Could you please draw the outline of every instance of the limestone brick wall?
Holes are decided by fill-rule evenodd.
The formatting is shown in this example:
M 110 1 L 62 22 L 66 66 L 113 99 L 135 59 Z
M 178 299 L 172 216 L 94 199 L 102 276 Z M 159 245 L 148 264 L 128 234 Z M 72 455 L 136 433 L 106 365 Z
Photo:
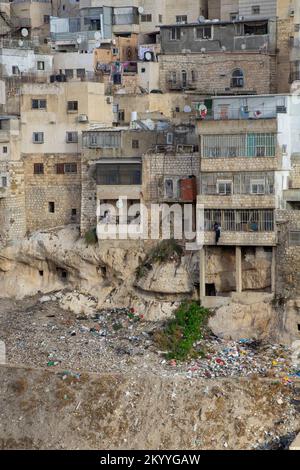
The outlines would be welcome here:
M 217 245 L 229 245 L 234 246 L 238 245 L 245 246 L 272 246 L 276 245 L 276 232 L 228 232 L 222 231 L 220 239 Z M 212 231 L 208 232 L 205 232 L 204 239 L 205 245 L 215 245 L 215 233 Z
M 300 232 L 300 211 L 286 210 L 279 210 L 276 214 L 278 237 L 278 244 L 276 252 L 276 292 L 280 295 L 293 298 L 300 295 L 300 245 L 292 245 L 290 242 L 289 235 L 291 231 L 295 231 Z
M 26 232 L 25 203 L 24 180 L 23 162 L 4 162 L 0 164 L 0 173 L 5 172 L 8 177 L 8 186 L 7 188 L 0 197 L 0 247 L 7 243 L 24 237 Z
M 89 230 L 96 227 L 97 221 L 96 213 L 97 207 L 97 188 L 95 174 L 95 165 L 90 165 L 89 163 L 90 157 L 83 155 L 81 165 L 81 180 L 82 186 L 81 209 L 81 220 L 80 224 L 81 234 L 83 235 Z M 95 155 L 95 160 L 97 159 Z
M 81 199 L 81 169 L 80 158 L 78 154 L 72 155 L 40 154 L 28 155 L 22 158 L 24 162 L 25 184 L 25 191 L 26 213 L 27 229 L 29 232 L 40 229 L 44 229 L 72 223 L 79 223 L 80 219 Z M 56 167 L 60 163 L 77 163 L 77 173 L 57 174 Z M 44 167 L 44 174 L 34 174 L 34 163 L 43 163 Z M 49 203 L 54 202 L 54 212 L 49 212 Z M 76 214 L 72 216 L 72 210 L 76 210 Z
M 158 202 L 162 199 L 163 193 L 163 182 L 165 177 L 174 176 L 187 177 L 194 174 L 197 178 L 197 182 L 199 183 L 200 166 L 200 155 L 195 153 L 195 154 L 179 154 L 175 155 L 173 154 L 168 155 L 162 154 L 148 154 L 143 156 L 143 188 L 142 190 L 145 201 Z
M 229 196 L 213 195 L 207 195 L 203 194 L 198 196 L 197 201 L 200 204 L 204 204 L 205 208 L 226 209 L 270 209 L 275 208 L 275 195 L 263 195 L 241 194 L 237 194 Z
M 237 158 L 202 158 L 201 163 L 201 172 L 232 171 L 272 171 L 278 169 L 278 159 L 275 157 L 247 157 L 241 158 L 235 157 Z
M 164 91 L 170 90 L 168 82 L 171 72 L 177 72 L 177 80 L 181 79 L 181 70 L 187 70 L 188 81 L 191 81 L 192 71 L 196 71 L 196 77 L 193 86 L 197 91 L 206 94 L 218 92 L 223 92 L 230 87 L 232 73 L 236 68 L 241 68 L 244 73 L 245 84 L 243 90 L 261 94 L 276 93 L 276 57 L 272 55 L 253 53 L 218 53 L 200 54 L 176 54 L 161 55 L 159 59 L 160 67 L 160 88 Z
M 294 35 L 294 30 L 293 17 L 290 17 L 286 19 L 278 19 L 277 26 L 277 47 L 278 51 L 277 58 L 277 89 L 278 93 L 285 93 L 289 92 L 290 88 L 289 78 L 290 74 L 290 37 Z
M 296 189 L 300 188 L 300 158 L 296 159 L 292 159 L 292 168 L 290 174 L 290 188 L 292 189 Z

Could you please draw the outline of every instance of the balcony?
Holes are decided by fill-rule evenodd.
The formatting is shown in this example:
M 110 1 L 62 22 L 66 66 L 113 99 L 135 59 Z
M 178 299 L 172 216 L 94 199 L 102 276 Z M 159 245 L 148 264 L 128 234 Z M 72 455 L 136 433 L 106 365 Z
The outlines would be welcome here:
M 197 86 L 195 82 L 186 81 L 188 82 L 179 81 L 175 82 L 171 81 L 167 81 L 167 88 L 172 91 L 191 90 L 196 90 L 197 88 Z

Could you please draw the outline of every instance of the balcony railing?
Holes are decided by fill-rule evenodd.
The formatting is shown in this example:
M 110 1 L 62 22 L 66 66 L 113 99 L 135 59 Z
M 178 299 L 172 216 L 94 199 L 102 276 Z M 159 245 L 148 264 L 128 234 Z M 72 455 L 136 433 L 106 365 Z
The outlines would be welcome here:
M 221 226 L 221 231 L 240 232 L 270 232 L 274 231 L 274 210 L 265 210 L 261 209 L 255 210 L 229 210 L 209 209 L 204 211 L 204 229 L 207 231 L 213 231 L 215 222 L 218 222 Z
M 178 90 L 196 90 L 197 88 L 196 83 L 188 81 L 189 82 L 175 81 L 177 82 L 169 81 L 168 80 L 167 85 L 168 89 L 171 90 L 175 91 Z

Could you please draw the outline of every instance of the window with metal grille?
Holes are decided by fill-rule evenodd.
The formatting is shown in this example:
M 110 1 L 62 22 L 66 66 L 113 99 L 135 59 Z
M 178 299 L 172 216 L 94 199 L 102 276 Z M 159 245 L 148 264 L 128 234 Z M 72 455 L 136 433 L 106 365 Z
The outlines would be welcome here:
M 290 231 L 289 234 L 289 245 L 292 246 L 300 246 L 300 231 Z
M 83 68 L 78 68 L 80 69 L 76 69 L 76 74 L 77 78 L 84 78 L 85 76 L 85 69 Z
M 43 163 L 35 163 L 34 166 L 34 174 L 44 174 L 44 167 Z
M 78 141 L 78 132 L 76 131 L 67 131 L 66 134 L 66 142 L 69 143 L 77 143 Z
M 32 99 L 32 109 L 46 109 L 47 105 L 47 103 L 46 99 Z
M 274 172 L 218 172 L 214 173 L 210 172 L 211 173 L 202 173 L 201 178 L 201 194 L 215 195 L 218 194 L 217 189 L 217 182 L 220 180 L 228 180 L 232 181 L 232 194 L 253 194 L 252 189 L 252 183 L 258 183 L 263 182 L 264 186 L 264 194 L 274 194 Z M 261 191 L 261 188 L 257 189 Z
M 4 188 L 8 186 L 8 184 L 7 177 L 5 176 L 1 176 L 0 183 L 1 187 Z
M 34 132 L 33 135 L 33 143 L 38 144 L 40 144 L 44 142 L 44 133 L 42 132 Z
M 75 163 L 65 163 L 64 168 L 65 173 L 77 173 L 77 164 Z
M 137 163 L 133 163 L 129 164 L 97 164 L 97 185 L 140 185 L 142 180 L 141 168 L 141 164 Z
M 255 210 L 219 210 L 209 209 L 204 211 L 204 224 L 205 230 L 213 230 L 214 223 L 218 222 L 221 226 L 222 231 L 247 232 L 267 232 L 274 231 L 274 211 L 265 209 Z
M 139 147 L 139 140 L 132 140 L 132 148 L 134 149 L 138 149 Z
M 255 15 L 259 15 L 260 13 L 260 7 L 259 5 L 256 5 L 252 6 L 252 14 Z
M 87 142 L 86 141 L 86 136 L 84 141 L 88 144 L 86 145 L 88 146 L 102 148 L 116 148 L 120 146 L 120 132 L 98 132 L 92 133 L 93 132 L 89 133 L 87 138 Z
M 218 135 L 208 135 L 202 136 L 203 147 L 202 148 L 202 153 L 204 158 L 216 158 L 220 157 L 224 158 L 228 157 L 229 158 L 234 156 L 239 157 L 274 157 L 276 148 L 276 135 L 273 133 L 250 133 L 252 134 L 226 135 L 228 134 Z

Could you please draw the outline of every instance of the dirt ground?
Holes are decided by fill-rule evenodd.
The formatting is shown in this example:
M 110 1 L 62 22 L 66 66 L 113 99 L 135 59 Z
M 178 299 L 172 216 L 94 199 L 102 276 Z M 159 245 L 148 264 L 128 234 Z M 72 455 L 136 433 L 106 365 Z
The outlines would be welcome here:
M 85 318 L 63 310 L 54 302 L 39 303 L 39 297 L 18 301 L 0 300 L 0 339 L 6 343 L 7 364 L 0 366 L 0 448 L 67 449 L 221 449 L 286 448 L 300 429 L 300 383 L 296 380 L 283 380 L 289 371 L 288 351 L 277 346 L 263 346 L 256 350 L 240 345 L 224 344 L 212 339 L 206 343 L 207 348 L 223 348 L 215 352 L 209 350 L 203 364 L 199 362 L 176 364 L 166 361 L 152 341 L 152 332 L 158 325 L 144 320 L 140 312 L 131 313 L 126 310 L 101 312 L 94 318 Z M 224 358 L 224 363 L 215 363 L 214 354 Z M 238 351 L 238 358 L 230 355 Z M 208 371 L 207 378 L 201 376 Z

